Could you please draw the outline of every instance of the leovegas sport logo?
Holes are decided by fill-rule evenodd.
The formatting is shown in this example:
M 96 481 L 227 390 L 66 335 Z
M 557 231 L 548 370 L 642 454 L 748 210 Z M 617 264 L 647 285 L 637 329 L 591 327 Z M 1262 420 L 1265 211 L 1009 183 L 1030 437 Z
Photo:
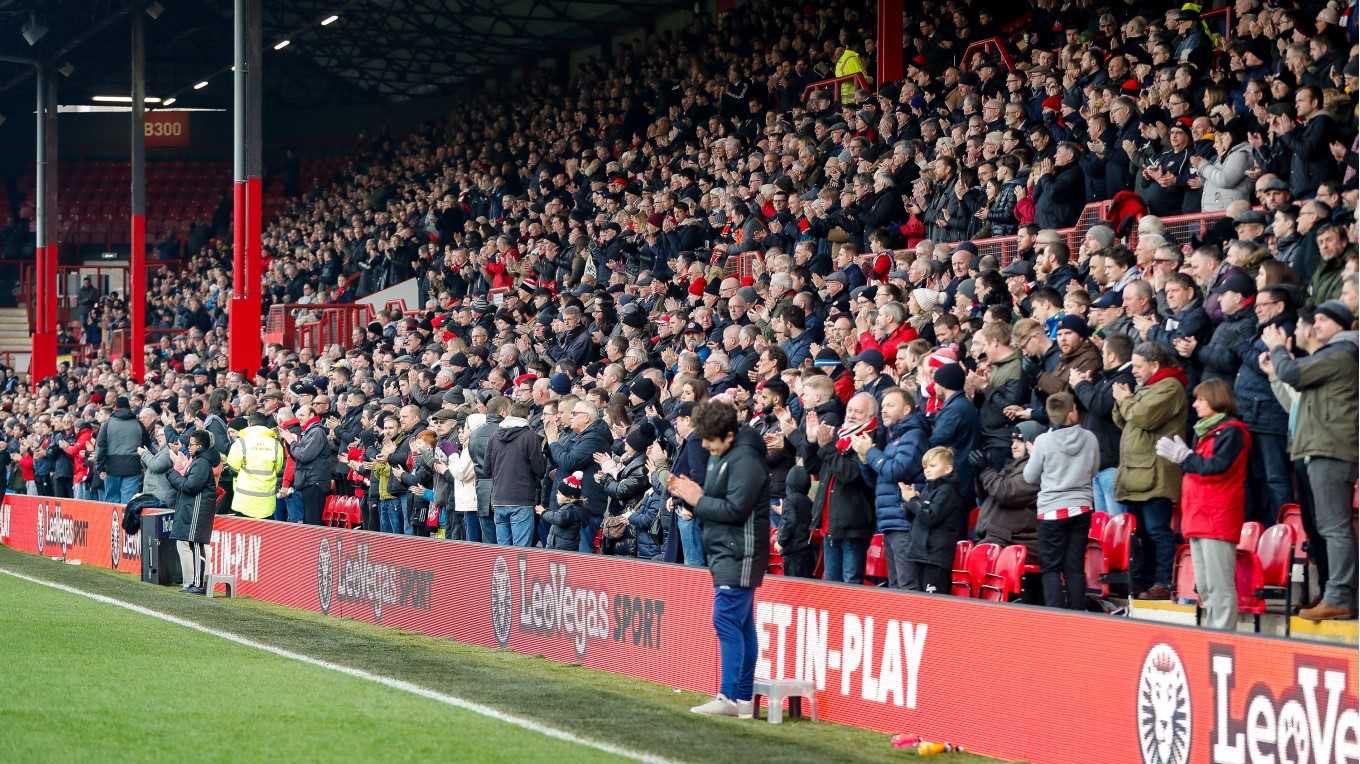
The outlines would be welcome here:
M 497 643 L 503 647 L 509 644 L 513 628 L 545 638 L 564 639 L 570 643 L 578 658 L 585 658 L 591 639 L 618 643 L 631 642 L 634 646 L 657 650 L 662 646 L 665 601 L 621 592 L 613 593 L 573 584 L 569 581 L 569 568 L 566 562 L 555 560 L 547 562 L 546 573 L 531 569 L 529 557 L 517 554 L 513 572 L 505 556 L 497 556 L 491 571 L 489 596 L 491 628 Z
M 1349 686 L 1347 666 L 1294 657 L 1294 685 L 1275 695 L 1265 682 L 1252 683 L 1241 706 L 1233 707 L 1230 693 L 1238 682 L 1235 651 L 1226 644 L 1210 647 L 1209 663 L 1213 711 L 1208 750 L 1193 750 L 1191 684 L 1179 654 L 1171 644 L 1159 643 L 1150 648 L 1144 660 L 1138 685 L 1137 722 L 1143 764 L 1181 764 L 1204 761 L 1214 764 L 1336 764 L 1360 762 L 1360 712 L 1357 708 L 1356 688 Z
M 88 542 L 89 521 L 77 520 L 63 514 L 60 502 L 53 502 L 50 514 L 47 502 L 41 502 L 38 507 L 36 522 L 37 554 L 47 554 L 49 544 L 57 547 L 64 557 L 70 548 L 86 549 Z

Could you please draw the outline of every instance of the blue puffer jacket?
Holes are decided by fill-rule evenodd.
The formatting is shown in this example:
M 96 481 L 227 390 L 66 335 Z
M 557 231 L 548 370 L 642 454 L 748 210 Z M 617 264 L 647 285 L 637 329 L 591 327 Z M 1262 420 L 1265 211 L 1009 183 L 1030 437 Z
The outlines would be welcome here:
M 654 485 L 644 496 L 628 521 L 636 533 L 636 555 L 639 559 L 660 560 L 665 542 L 665 533 L 669 520 L 666 504 L 667 494 L 663 491 L 657 491 Z M 650 532 L 655 523 L 658 531 L 655 536 Z M 658 515 L 662 515 L 661 522 L 657 524 Z
M 954 473 L 957 478 L 959 494 L 965 499 L 972 500 L 975 495 L 974 483 L 975 471 L 969 459 L 969 453 L 976 447 L 980 426 L 978 409 L 961 392 L 951 396 L 935 415 L 928 447 L 943 446 L 951 448 L 954 454 Z
M 871 448 L 864 461 L 876 476 L 874 496 L 877 532 L 908 531 L 912 528 L 906 514 L 898 482 L 916 484 L 924 481 L 920 456 L 928 449 L 929 426 L 923 414 L 917 409 L 894 424 L 888 431 L 889 443 L 884 449 Z
M 1288 435 L 1288 415 L 1272 392 L 1269 380 L 1260 368 L 1258 361 L 1260 354 L 1267 351 L 1259 332 L 1244 356 L 1233 385 L 1233 390 L 1240 416 L 1253 433 Z M 1293 316 L 1281 316 L 1265 325 L 1277 324 L 1286 331 L 1287 336 L 1294 336 L 1295 322 Z

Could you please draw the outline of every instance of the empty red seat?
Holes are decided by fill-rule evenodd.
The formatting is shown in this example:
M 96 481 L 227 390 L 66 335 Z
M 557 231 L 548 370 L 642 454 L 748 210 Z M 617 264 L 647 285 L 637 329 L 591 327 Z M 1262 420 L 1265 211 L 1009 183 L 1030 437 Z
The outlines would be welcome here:
M 1285 631 L 1287 637 L 1290 633 L 1290 623 L 1289 618 L 1292 614 L 1292 563 L 1294 559 L 1294 542 L 1292 529 L 1282 524 L 1278 524 L 1263 532 L 1254 552 L 1260 577 L 1253 595 L 1260 599 L 1284 599 Z M 1257 631 L 1259 631 L 1259 614 L 1257 620 Z
M 1130 567 L 1132 537 L 1136 527 L 1136 520 L 1133 514 L 1126 513 L 1110 518 L 1102 535 L 1102 550 L 1105 560 L 1105 574 L 1103 579 L 1106 584 L 1121 584 L 1127 592 L 1131 588 Z
M 991 572 L 1001 549 L 1000 545 L 988 543 L 975 545 L 969 553 L 962 576 L 956 570 L 951 580 L 951 594 L 963 597 L 974 597 L 979 595 L 981 586 L 987 574 Z
M 1301 507 L 1296 503 L 1287 503 L 1282 505 L 1277 522 L 1290 528 L 1292 532 L 1294 555 L 1293 563 L 1301 566 L 1305 594 L 1310 592 L 1309 554 L 1308 541 L 1302 518 Z
M 1237 548 L 1246 551 L 1252 551 L 1256 549 L 1258 542 L 1262 535 L 1263 530 L 1261 524 L 1257 522 L 1245 522 L 1242 527 Z
M 1002 549 L 996 558 L 991 571 L 984 576 L 978 594 L 979 598 L 993 601 L 1007 602 L 1021 594 L 1022 578 L 1028 551 L 1024 545 L 1014 545 Z
M 1190 544 L 1183 544 L 1178 547 L 1173 567 L 1173 590 L 1172 597 L 1174 601 L 1180 604 L 1193 604 L 1198 605 L 1199 599 L 1196 589 L 1192 554 Z

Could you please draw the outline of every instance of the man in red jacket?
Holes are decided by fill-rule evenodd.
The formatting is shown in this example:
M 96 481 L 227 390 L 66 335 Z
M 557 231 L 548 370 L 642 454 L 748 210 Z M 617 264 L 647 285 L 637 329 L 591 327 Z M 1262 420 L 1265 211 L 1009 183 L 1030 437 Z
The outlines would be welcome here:
M 881 352 L 888 366 L 895 365 L 899 346 L 909 343 L 917 338 L 917 332 L 910 324 L 906 323 L 907 316 L 905 307 L 899 302 L 891 302 L 879 307 L 877 322 L 872 331 L 861 332 L 857 354 L 869 349 L 875 349 Z

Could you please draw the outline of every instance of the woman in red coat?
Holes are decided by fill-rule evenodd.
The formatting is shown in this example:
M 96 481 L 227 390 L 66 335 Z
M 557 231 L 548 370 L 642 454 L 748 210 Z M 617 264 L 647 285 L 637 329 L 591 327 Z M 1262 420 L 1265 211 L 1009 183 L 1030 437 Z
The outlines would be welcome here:
M 1199 418 L 1194 427 L 1196 439 L 1193 450 L 1178 438 L 1160 440 L 1156 448 L 1158 455 L 1180 464 L 1183 475 L 1181 498 L 1181 532 L 1190 542 L 1197 590 L 1202 607 L 1202 623 L 1211 628 L 1234 631 L 1237 623 L 1236 549 L 1244 519 L 1247 457 L 1250 449 L 1251 437 L 1244 422 L 1236 418 L 1237 408 L 1229 382 L 1216 379 L 1203 382 L 1194 389 L 1194 409 Z

